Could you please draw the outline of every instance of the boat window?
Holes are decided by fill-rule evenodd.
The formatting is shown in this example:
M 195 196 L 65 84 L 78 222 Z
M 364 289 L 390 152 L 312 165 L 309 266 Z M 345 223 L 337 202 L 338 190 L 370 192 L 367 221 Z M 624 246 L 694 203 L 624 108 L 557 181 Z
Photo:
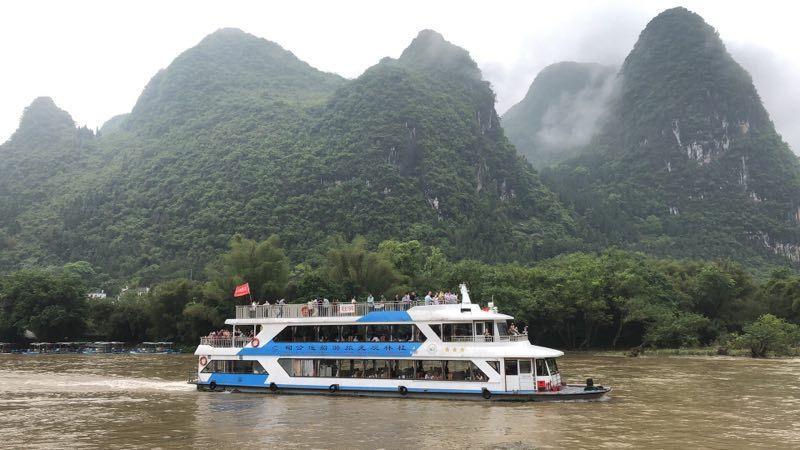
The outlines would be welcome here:
M 317 340 L 316 336 L 317 326 L 294 326 L 294 342 L 316 342 Z
M 224 373 L 247 374 L 266 374 L 267 372 L 259 361 L 246 360 L 242 361 L 238 360 L 213 360 L 207 364 L 202 371 L 202 373 Z
M 276 342 L 293 342 L 293 326 L 287 326 L 276 335 L 273 339 Z
M 366 330 L 367 334 L 367 340 L 373 342 L 386 342 L 391 341 L 391 325 L 369 325 Z
M 498 361 L 486 361 L 492 369 L 494 369 L 499 375 L 500 371 L 500 362 Z
M 426 340 L 427 339 L 426 337 L 416 325 L 412 325 L 412 341 L 415 342 L 422 342 Z
M 398 378 L 403 379 L 414 379 L 415 373 L 415 364 L 413 360 L 398 360 L 397 364 L 398 370 Z
M 498 321 L 500 322 L 496 322 L 498 332 L 498 336 L 507 336 L 508 334 L 507 327 L 507 323 L 504 321 Z
M 559 372 L 555 359 L 556 358 L 547 358 L 546 361 L 550 374 L 553 375 L 558 374 Z
M 441 330 L 442 325 L 440 324 L 431 324 L 430 327 L 434 332 L 441 340 L 442 337 L 442 328 Z
M 493 322 L 475 322 L 475 332 L 476 336 L 486 335 L 488 329 L 488 336 L 494 336 L 494 331 Z
M 519 360 L 519 373 L 524 374 L 530 374 L 531 372 L 531 361 L 528 359 L 522 359 L 524 360 Z
M 336 325 L 327 325 L 323 326 L 319 326 L 319 342 L 338 342 L 340 339 L 340 327 Z
M 352 341 L 361 342 L 365 341 L 366 331 L 366 326 L 350 325 L 343 325 L 342 328 L 342 332 L 341 341 L 346 342 Z
M 389 372 L 388 360 L 365 360 L 365 378 L 388 378 Z
M 344 378 L 359 378 L 363 377 L 364 367 L 363 360 L 339 360 L 339 377 Z
M 536 359 L 535 361 L 536 373 L 537 376 L 549 376 L 546 365 L 544 359 Z
M 279 363 L 282 368 L 289 376 L 293 376 L 292 359 L 279 359 Z
M 418 361 L 417 368 L 417 379 L 432 380 L 443 380 L 443 372 L 442 361 L 438 360 L 424 360 Z
M 402 342 L 411 341 L 413 333 L 412 329 L 412 325 L 391 325 L 391 340 L 396 341 Z
M 452 337 L 454 334 L 454 324 L 450 324 L 448 323 L 442 325 L 442 330 L 441 340 L 447 342 L 452 341 Z
M 337 360 L 327 359 L 322 359 L 318 361 L 318 368 L 317 372 L 319 377 L 335 377 L 337 374 L 338 365 L 337 364 Z
M 488 381 L 488 376 L 471 361 L 459 360 L 449 360 L 444 362 L 444 367 L 445 379 L 448 381 Z
M 454 324 L 454 329 L 453 334 L 454 336 L 469 337 L 473 337 L 473 325 L 471 321 L 466 323 L 458 323 Z
M 505 362 L 505 375 L 518 375 L 518 373 L 517 360 L 513 359 L 506 359 Z

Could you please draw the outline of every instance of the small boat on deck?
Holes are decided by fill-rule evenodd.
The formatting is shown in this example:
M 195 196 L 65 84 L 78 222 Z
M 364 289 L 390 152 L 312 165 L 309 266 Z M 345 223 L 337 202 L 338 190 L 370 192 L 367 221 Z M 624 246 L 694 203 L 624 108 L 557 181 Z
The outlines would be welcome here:
M 591 378 L 584 384 L 568 384 L 563 378 L 556 361 L 564 352 L 531 344 L 526 334 L 509 333 L 508 322 L 513 317 L 498 313 L 492 305 L 483 309 L 471 302 L 466 286 L 461 284 L 461 302 L 446 304 L 426 304 L 422 302 L 388 302 L 332 304 L 328 305 L 298 304 L 237 306 L 235 318 L 225 321 L 233 329 L 223 337 L 215 336 L 203 337 L 195 352 L 198 359 L 196 379 L 190 381 L 203 391 L 262 392 L 272 394 L 313 394 L 413 398 L 459 399 L 486 401 L 541 401 L 596 400 L 608 395 L 611 387 L 595 386 Z

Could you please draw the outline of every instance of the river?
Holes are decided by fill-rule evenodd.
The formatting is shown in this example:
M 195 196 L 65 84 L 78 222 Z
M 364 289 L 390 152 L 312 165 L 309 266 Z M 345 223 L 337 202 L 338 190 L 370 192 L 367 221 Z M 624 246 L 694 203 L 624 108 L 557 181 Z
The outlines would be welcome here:
M 800 447 L 800 359 L 758 360 L 717 357 L 654 357 L 632 358 L 576 353 L 560 359 L 560 367 L 571 383 L 590 377 L 615 388 L 608 401 L 588 403 L 540 403 L 512 404 L 459 401 L 384 399 L 198 392 L 186 382 L 197 361 L 192 355 L 0 355 L 0 447 L 54 448 L 163 447 L 175 448 L 352 447 L 387 448 L 419 447 L 538 448 L 580 447 L 739 448 L 750 446 L 783 448 Z

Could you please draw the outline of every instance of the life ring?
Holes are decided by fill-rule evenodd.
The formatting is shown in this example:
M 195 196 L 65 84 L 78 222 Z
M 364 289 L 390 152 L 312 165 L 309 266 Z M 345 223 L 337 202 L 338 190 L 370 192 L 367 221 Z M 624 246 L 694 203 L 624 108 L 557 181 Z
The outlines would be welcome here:
M 250 342 L 252 347 L 254 348 L 259 347 L 260 343 L 260 341 L 259 339 L 254 337 Z
M 332 393 L 334 393 L 338 391 L 339 389 L 339 384 L 333 384 L 329 386 L 329 391 Z
M 275 392 L 277 392 L 278 388 L 278 387 L 273 381 L 269 386 L 270 391 L 274 393 Z
M 491 399 L 492 395 L 492 394 L 490 390 L 486 388 L 482 388 L 482 395 L 484 399 Z
M 300 310 L 302 316 L 304 317 L 308 317 L 310 313 L 310 310 L 308 306 L 302 306 Z
M 215 391 L 217 387 L 217 383 L 213 381 L 209 383 L 209 388 L 211 391 Z
M 202 356 L 199 358 L 199 362 L 200 366 L 205 366 L 208 362 L 208 360 L 206 356 Z
M 403 386 L 399 386 L 398 389 L 399 392 L 401 396 L 405 396 L 408 394 L 408 390 L 407 387 Z

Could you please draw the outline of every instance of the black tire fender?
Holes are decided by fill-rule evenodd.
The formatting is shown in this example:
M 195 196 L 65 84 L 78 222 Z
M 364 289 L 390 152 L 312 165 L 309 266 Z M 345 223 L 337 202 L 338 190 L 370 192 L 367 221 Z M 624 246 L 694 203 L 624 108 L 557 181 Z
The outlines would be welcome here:
M 399 386 L 398 389 L 399 393 L 403 396 L 405 396 L 408 394 L 408 390 L 407 387 L 403 386 Z
M 273 392 L 273 393 L 278 391 L 278 386 L 273 382 L 271 382 L 269 386 L 270 391 Z
M 485 399 L 491 399 L 492 395 L 491 391 L 490 390 L 486 388 L 482 388 L 482 397 Z
M 213 381 L 211 381 L 208 386 L 211 391 L 215 391 L 217 387 L 217 383 Z
M 335 392 L 339 391 L 339 384 L 333 384 L 328 387 L 330 388 L 328 388 L 331 393 L 337 393 Z

